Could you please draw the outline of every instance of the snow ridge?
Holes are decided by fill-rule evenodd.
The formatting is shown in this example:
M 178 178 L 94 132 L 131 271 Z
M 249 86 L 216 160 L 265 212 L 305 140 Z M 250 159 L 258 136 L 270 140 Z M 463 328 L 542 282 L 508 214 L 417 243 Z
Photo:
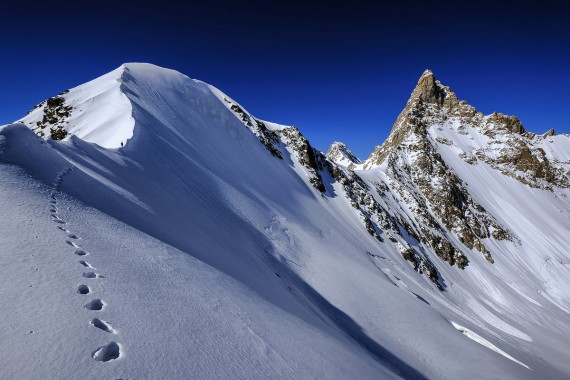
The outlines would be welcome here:
M 89 82 L 64 92 L 39 104 L 18 122 L 23 123 L 36 132 L 40 137 L 58 140 L 65 140 L 74 135 L 83 140 L 111 149 L 123 146 L 133 135 L 134 122 L 131 104 L 123 92 L 127 89 L 122 88 L 123 76 L 127 71 L 129 65 L 125 64 L 113 71 Z
M 72 265 L 81 266 L 71 292 L 82 300 L 65 317 L 84 312 L 86 335 L 97 337 L 85 353 L 75 345 L 59 348 L 83 366 L 49 367 L 47 375 L 94 373 L 98 367 L 109 377 L 208 377 L 294 377 L 361 378 L 534 378 L 562 378 L 568 375 L 568 342 L 558 332 L 569 328 L 566 316 L 570 306 L 568 277 L 570 198 L 565 184 L 570 152 L 567 136 L 529 134 L 515 118 L 480 115 L 426 70 L 387 140 L 362 164 L 342 143 L 335 143 L 326 155 L 313 148 L 297 126 L 282 126 L 258 119 L 218 89 L 183 74 L 148 64 L 126 64 L 111 73 L 48 100 L 22 119 L 28 128 L 20 124 L 0 127 L 0 168 L 9 189 L 31 181 L 12 174 L 9 164 L 23 167 L 34 177 L 49 185 L 56 176 L 57 202 L 74 202 L 73 213 L 53 202 L 54 243 L 64 232 L 68 238 L 60 243 L 74 252 Z M 38 197 L 33 186 L 22 194 L 5 190 L 7 211 Z M 161 345 L 163 356 L 146 372 L 145 348 Z M 6 361 L 0 363 L 14 376 L 23 369 Z M 119 361 L 122 373 L 113 365 L 93 367 L 94 363 Z M 449 321 L 457 321 L 469 335 L 459 334 Z M 6 240 L 4 246 L 19 247 L 16 241 Z M 130 247 L 118 233 L 129 235 Z M 117 310 L 132 310 L 128 317 Z

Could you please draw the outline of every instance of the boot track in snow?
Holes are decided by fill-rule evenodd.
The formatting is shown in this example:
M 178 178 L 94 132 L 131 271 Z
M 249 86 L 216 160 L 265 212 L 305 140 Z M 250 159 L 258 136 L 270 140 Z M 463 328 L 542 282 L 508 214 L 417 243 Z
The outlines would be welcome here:
M 74 169 L 73 166 L 59 172 L 53 184 L 55 190 L 50 194 L 49 207 L 49 211 L 53 221 L 57 224 L 57 228 L 64 232 L 67 238 L 65 242 L 74 248 L 74 254 L 81 256 L 85 256 L 89 254 L 75 241 L 82 239 L 66 228 L 67 222 L 60 218 L 57 199 L 62 187 L 64 178 Z M 112 341 L 94 350 L 91 355 L 96 361 L 107 362 L 120 358 L 122 355 L 122 344 Z M 106 333 L 117 334 L 116 330 L 112 327 L 110 323 L 94 316 L 89 322 L 89 325 Z M 98 298 L 94 298 L 83 307 L 92 311 L 100 311 L 107 307 L 107 303 Z M 92 292 L 91 288 L 85 284 L 81 284 L 77 286 L 77 293 L 81 295 L 86 295 Z M 83 272 L 82 277 L 89 280 L 95 280 L 103 276 L 93 271 Z M 88 269 L 94 269 L 91 264 L 84 260 L 79 260 L 79 264 Z

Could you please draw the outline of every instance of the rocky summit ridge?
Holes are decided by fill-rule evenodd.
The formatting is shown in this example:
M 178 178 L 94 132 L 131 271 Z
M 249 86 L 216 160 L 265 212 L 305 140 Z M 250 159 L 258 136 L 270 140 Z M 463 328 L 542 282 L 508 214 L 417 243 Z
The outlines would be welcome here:
M 381 165 L 386 159 L 390 152 L 398 149 L 403 141 L 410 136 L 422 139 L 438 139 L 437 143 L 454 145 L 451 140 L 442 136 L 434 136 L 425 132 L 431 128 L 441 129 L 452 125 L 456 134 L 467 136 L 474 142 L 458 154 L 468 163 L 484 162 L 500 172 L 532 187 L 550 189 L 554 186 L 569 188 L 570 184 L 568 163 L 549 156 L 541 145 L 543 141 L 555 135 L 553 128 L 543 135 L 537 135 L 526 130 L 520 120 L 515 116 L 510 116 L 497 112 L 486 116 L 463 100 L 459 100 L 456 94 L 447 86 L 441 84 L 430 70 L 426 70 L 419 79 L 404 109 L 397 118 L 387 139 L 383 144 L 375 148 L 363 165 L 364 170 Z
M 469 251 L 480 252 L 489 263 L 494 263 L 493 250 L 486 241 L 490 239 L 515 243 L 517 238 L 479 203 L 469 192 L 468 185 L 441 154 L 442 147 L 452 147 L 459 158 L 470 165 L 482 163 L 529 186 L 550 190 L 556 187 L 569 188 L 569 163 L 549 156 L 539 145 L 546 139 L 553 136 L 553 131 L 541 136 L 527 132 L 518 118 L 497 113 L 486 116 L 459 98 L 449 87 L 442 84 L 430 70 L 424 70 L 405 107 L 397 118 L 388 139 L 373 151 L 367 160 L 361 161 L 341 142 L 334 142 L 325 154 L 313 148 L 297 127 L 281 126 L 257 119 L 231 98 L 210 86 L 220 101 L 252 133 L 274 158 L 282 160 L 291 155 L 295 164 L 301 166 L 309 182 L 317 191 L 326 196 L 331 190 L 325 183 L 330 176 L 342 186 L 343 192 L 359 215 L 364 229 L 379 241 L 394 245 L 396 249 L 418 272 L 423 273 L 439 288 L 443 290 L 441 276 L 429 252 L 433 252 L 439 259 L 463 269 L 469 264 Z M 64 92 L 39 104 L 22 121 L 43 138 L 64 139 L 77 130 L 69 116 L 77 108 L 90 103 L 90 99 L 78 101 L 76 91 Z M 130 67 L 140 70 L 140 64 L 127 64 L 116 70 L 122 83 L 129 78 Z M 372 181 L 366 180 L 366 171 L 380 170 L 383 178 Z M 153 74 L 166 75 L 153 67 Z M 461 143 L 463 136 L 474 143 Z M 77 88 L 95 86 L 100 91 L 98 85 L 87 84 Z M 98 132 L 89 130 L 88 138 Z M 407 204 L 405 213 L 399 204 Z M 104 90 L 109 92 L 110 85 L 105 85 Z M 184 76 L 184 80 L 196 83 Z
M 429 69 L 421 75 L 405 107 L 396 120 L 389 136 L 362 164 L 357 166 L 355 161 L 343 161 L 339 150 L 347 150 L 343 143 L 335 143 L 330 147 L 326 157 L 348 169 L 365 169 L 354 173 L 364 175 L 367 170 L 377 169 L 386 174 L 385 183 L 376 183 L 376 189 L 381 197 L 395 197 L 403 204 L 407 205 L 409 212 L 404 213 L 396 209 L 391 209 L 387 201 L 385 208 L 387 213 L 393 216 L 399 226 L 396 230 L 404 230 L 418 242 L 452 265 L 465 268 L 469 261 L 467 252 L 472 250 L 481 253 L 490 264 L 494 262 L 492 251 L 485 242 L 489 239 L 516 243 L 516 237 L 479 203 L 471 196 L 467 184 L 442 155 L 441 149 L 452 148 L 454 155 L 469 165 L 485 164 L 505 175 L 511 177 L 528 186 L 552 191 L 554 187 L 569 188 L 569 162 L 556 157 L 550 152 L 546 152 L 542 145 L 555 134 L 552 130 L 541 136 L 527 132 L 517 117 L 496 113 L 486 116 L 461 99 L 447 86 L 438 81 Z M 422 258 L 421 249 L 404 249 L 402 255 L 410 258 L 409 252 L 414 252 L 415 257 Z M 370 216 L 372 225 L 386 229 L 386 225 L 375 224 L 374 212 L 368 210 L 363 213 Z

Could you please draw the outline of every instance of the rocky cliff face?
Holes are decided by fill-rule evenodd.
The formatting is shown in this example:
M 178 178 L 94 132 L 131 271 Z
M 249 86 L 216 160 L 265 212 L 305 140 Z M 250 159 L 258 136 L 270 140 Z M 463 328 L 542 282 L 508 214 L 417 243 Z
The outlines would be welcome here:
M 33 113 L 37 114 L 37 121 L 29 121 L 25 124 L 30 128 L 39 136 L 43 138 L 49 137 L 54 140 L 61 140 L 67 136 L 67 126 L 73 107 L 67 104 L 64 97 L 66 91 L 54 97 L 52 97 L 36 105 L 28 114 L 29 115 Z
M 268 150 L 275 157 L 282 159 L 282 155 L 277 146 L 279 143 L 278 135 L 273 131 L 269 130 L 263 122 L 255 118 L 244 110 L 237 104 L 227 98 L 224 98 L 224 102 L 226 102 L 230 109 L 242 122 L 242 123 L 256 135 L 260 141 Z
M 526 131 L 518 117 L 496 113 L 486 116 L 464 101 L 460 101 L 450 88 L 437 81 L 431 71 L 426 70 L 420 78 L 405 108 L 396 120 L 390 135 L 384 144 L 377 147 L 364 164 L 365 169 L 381 165 L 391 151 L 399 148 L 404 140 L 412 135 L 419 136 L 431 127 L 453 125 L 457 134 L 468 135 L 482 135 L 481 144 L 474 144 L 467 150 L 460 153 L 460 157 L 470 164 L 476 164 L 478 160 L 483 161 L 498 171 L 532 187 L 552 190 L 553 186 L 566 188 L 570 186 L 569 168 L 568 163 L 562 163 L 551 159 L 540 146 L 543 140 L 554 135 L 553 129 L 541 136 Z M 452 141 L 439 136 L 437 143 L 448 145 L 453 145 Z
M 278 129 L 270 130 L 264 122 L 251 115 L 236 103 L 224 96 L 223 100 L 229 108 L 235 115 L 249 130 L 256 135 L 259 140 L 273 156 L 282 159 L 287 147 L 291 150 L 297 162 L 304 167 L 306 173 L 309 181 L 313 187 L 321 192 L 325 192 L 325 187 L 320 173 L 323 169 L 323 162 L 327 160 L 324 155 L 312 147 L 308 141 L 295 126 L 282 126 Z
M 458 157 L 470 165 L 476 165 L 481 162 L 532 187 L 550 189 L 554 186 L 568 187 L 568 170 L 563 164 L 557 165 L 537 143 L 552 136 L 553 132 L 540 136 L 527 132 L 518 118 L 496 113 L 487 117 L 456 96 L 450 88 L 441 84 L 430 70 L 425 70 L 404 109 L 399 115 L 387 140 L 375 149 L 368 159 L 362 163 L 343 143 L 334 142 L 325 155 L 315 150 L 295 126 L 270 131 L 259 121 L 230 101 L 226 100 L 236 115 L 260 140 L 274 156 L 282 157 L 287 147 L 304 170 L 312 186 L 324 195 L 328 195 L 322 178 L 329 173 L 341 187 L 343 194 L 360 216 L 363 228 L 381 244 L 391 245 L 420 273 L 425 275 L 442 291 L 442 280 L 437 261 L 430 259 L 430 252 L 449 265 L 464 269 L 468 266 L 471 254 L 480 253 L 490 264 L 494 264 L 492 241 L 506 241 L 517 245 L 518 239 L 479 203 L 471 195 L 467 184 L 448 164 L 440 152 L 442 146 L 456 148 Z M 456 136 L 464 136 L 473 141 L 472 145 L 459 147 Z M 381 172 L 383 180 L 369 180 L 369 173 Z M 453 129 L 453 134 L 439 133 L 447 129 Z
M 555 135 L 554 130 L 549 131 L 543 135 L 536 135 L 525 130 L 519 119 L 514 116 L 508 116 L 498 113 L 485 117 L 478 127 L 485 136 L 489 137 L 486 146 L 475 148 L 472 153 L 480 160 L 506 175 L 512 177 L 525 184 L 532 187 L 550 190 L 554 187 L 569 188 L 570 184 L 569 166 L 567 162 L 560 162 L 546 154 L 545 149 L 541 146 L 544 141 Z
M 460 121 L 467 119 L 477 119 L 481 116 L 470 106 L 463 102 L 458 101 L 456 96 L 448 87 L 441 85 L 430 71 L 424 71 L 403 112 L 399 115 L 389 139 L 373 153 L 366 163 L 366 167 L 383 164 L 391 179 L 390 184 L 402 200 L 410 204 L 417 227 L 410 227 L 411 233 L 416 239 L 426 244 L 441 258 L 451 264 L 464 268 L 469 261 L 463 251 L 473 248 L 482 253 L 489 262 L 493 262 L 491 254 L 482 241 L 491 236 L 496 239 L 513 239 L 506 229 L 499 225 L 483 207 L 474 202 L 462 180 L 447 166 L 438 151 L 437 144 L 428 133 L 428 129 L 439 123 L 446 123 L 452 115 Z M 454 243 L 446 231 L 452 232 L 462 245 Z

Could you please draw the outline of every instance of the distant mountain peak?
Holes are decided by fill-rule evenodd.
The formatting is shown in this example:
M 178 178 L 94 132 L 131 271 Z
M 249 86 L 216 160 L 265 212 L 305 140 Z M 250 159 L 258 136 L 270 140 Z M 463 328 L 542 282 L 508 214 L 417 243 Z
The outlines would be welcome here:
M 355 156 L 345 144 L 341 142 L 336 141 L 331 144 L 326 153 L 326 157 L 330 160 L 340 165 L 345 166 L 350 169 L 353 169 L 357 165 L 361 164 L 363 162 Z
M 448 92 L 451 93 L 450 89 L 443 86 L 440 82 L 436 80 L 435 76 L 431 70 L 426 69 L 421 76 L 411 96 L 411 100 L 419 100 L 427 103 L 443 105 L 444 100 L 446 97 Z
M 500 172 L 532 187 L 551 189 L 553 186 L 570 187 L 568 172 L 565 164 L 552 159 L 553 154 L 542 144 L 543 140 L 554 135 L 554 130 L 539 136 L 526 131 L 521 121 L 517 117 L 495 112 L 489 115 L 482 114 L 464 100 L 460 100 L 452 90 L 438 81 L 430 70 L 426 70 L 419 79 L 405 107 L 396 120 L 387 140 L 375 149 L 363 165 L 364 169 L 374 168 L 401 155 L 405 152 L 424 155 L 429 162 L 439 161 L 439 145 L 454 147 L 461 159 L 471 165 L 476 165 L 478 161 L 484 162 Z

